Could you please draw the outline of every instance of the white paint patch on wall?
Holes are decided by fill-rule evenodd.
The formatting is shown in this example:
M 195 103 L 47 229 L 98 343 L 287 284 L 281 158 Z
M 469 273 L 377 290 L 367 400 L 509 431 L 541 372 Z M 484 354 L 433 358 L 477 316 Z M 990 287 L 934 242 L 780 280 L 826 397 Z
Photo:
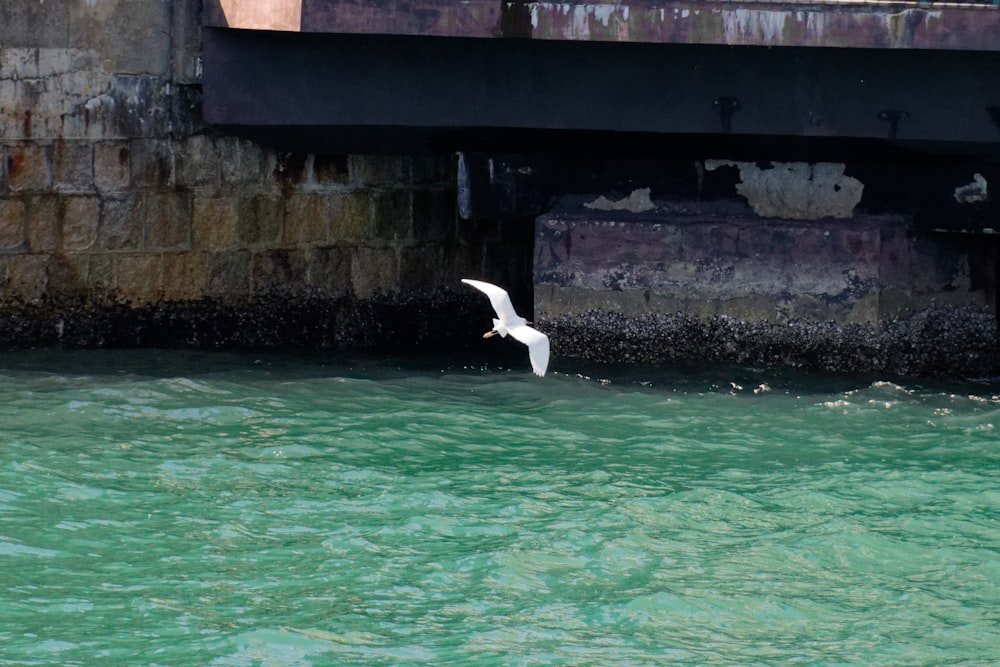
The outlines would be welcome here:
M 585 5 L 576 5 L 573 10 L 572 32 L 574 36 L 584 39 L 588 39 L 590 35 L 590 27 L 589 22 L 590 14 Z
M 741 9 L 731 10 L 726 9 L 721 11 L 721 15 L 727 44 L 741 44 L 747 42 L 746 38 L 750 37 L 749 43 L 760 43 L 766 45 L 780 45 L 783 40 L 783 33 L 788 12 L 750 9 Z
M 912 39 L 913 33 L 917 31 L 917 22 L 914 21 L 914 16 L 924 28 L 932 21 L 939 21 L 942 15 L 940 10 L 934 11 L 907 9 L 894 13 L 886 13 L 882 15 L 887 35 L 889 35 L 892 46 L 897 47 L 903 47 L 908 46 Z
M 966 185 L 957 187 L 954 192 L 954 197 L 957 202 L 961 204 L 966 204 L 984 201 L 988 199 L 988 184 L 985 178 L 979 173 L 974 173 L 972 182 Z
M 608 4 L 581 4 L 538 2 L 529 4 L 532 28 L 537 30 L 543 17 L 558 12 L 566 16 L 572 14 L 572 20 L 567 28 L 562 31 L 565 38 L 587 40 L 591 35 L 591 21 L 599 21 L 604 27 L 609 27 L 614 20 L 623 25 L 627 25 L 630 14 L 630 9 L 628 5 Z M 662 21 L 664 9 L 659 9 Z

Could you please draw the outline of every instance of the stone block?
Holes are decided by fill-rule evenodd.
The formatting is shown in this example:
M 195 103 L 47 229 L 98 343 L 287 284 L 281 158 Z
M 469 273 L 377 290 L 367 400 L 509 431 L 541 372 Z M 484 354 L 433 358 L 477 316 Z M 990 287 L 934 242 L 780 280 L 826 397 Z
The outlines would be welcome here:
M 115 73 L 108 75 L 105 70 L 97 69 L 99 78 L 88 72 L 73 72 L 65 77 L 68 81 L 64 82 L 63 87 L 69 90 L 90 90 L 85 96 L 73 91 L 76 102 L 65 114 L 68 121 L 76 120 L 77 124 L 72 129 L 76 136 L 85 136 L 93 139 L 140 138 L 147 140 L 168 136 L 175 128 L 172 116 L 173 102 L 172 87 L 158 76 Z
M 407 156 L 383 155 L 352 155 L 349 159 L 349 167 L 353 182 L 363 186 L 409 186 L 411 179 L 411 159 Z
M 191 245 L 192 213 L 191 196 L 189 192 L 152 193 L 145 196 L 143 205 L 144 229 L 144 247 L 148 250 L 170 250 L 189 249 Z
M 81 49 L 71 48 L 39 48 L 37 54 L 37 77 L 41 79 L 50 79 L 62 77 L 80 70 L 100 67 L 100 63 L 95 57 L 88 57 L 84 55 L 92 56 L 93 53 L 88 46 Z M 80 88 L 81 91 L 87 88 Z
M 48 288 L 48 271 L 49 255 L 39 254 L 23 254 L 10 257 L 8 263 L 6 293 L 8 298 L 12 297 L 27 301 L 38 301 L 44 296 Z
M 374 235 L 378 239 L 395 240 L 407 239 L 411 237 L 411 227 L 412 193 L 408 190 L 388 190 L 375 193 L 373 197 L 374 211 L 373 217 Z
M 455 275 L 450 273 L 448 263 L 445 258 L 444 248 L 436 244 L 425 245 L 401 248 L 399 258 L 399 287 L 401 291 L 418 292 L 430 292 L 444 284 L 450 284 L 457 283 L 462 276 Z
M 21 198 L 0 198 L 0 250 L 11 250 L 22 249 L 27 240 L 26 231 L 26 204 Z
M 0 196 L 7 192 L 8 186 L 8 177 L 7 172 L 8 162 L 6 154 L 6 148 L 0 144 Z M 5 123 L 2 109 L 0 109 L 0 127 L 2 127 Z M 0 99 L 3 99 L 3 91 L 2 80 L 0 80 Z
M 209 254 L 202 252 L 181 252 L 177 253 L 164 253 L 163 258 L 163 296 L 165 300 L 171 301 L 200 299 L 205 296 L 208 290 L 209 262 Z
M 453 190 L 418 190 L 413 193 L 413 236 L 418 240 L 444 241 L 454 237 L 457 220 L 457 214 L 455 194 Z
M 203 112 L 203 91 L 201 85 L 187 84 L 179 84 L 175 83 L 169 87 L 172 94 L 169 97 L 171 111 L 169 119 L 171 126 L 170 132 L 173 136 L 182 137 L 199 135 L 205 132 L 208 127 L 204 121 Z
M 229 136 L 216 138 L 216 147 L 219 153 L 221 179 L 224 184 L 230 184 L 234 185 L 260 182 L 265 174 L 268 153 L 259 145 L 245 139 Z
M 398 265 L 395 252 L 390 248 L 362 247 L 355 247 L 352 258 L 352 277 L 351 281 L 356 297 L 363 299 L 379 294 L 388 294 L 397 290 Z
M 25 80 L 15 82 L 15 95 L 13 99 L 14 103 L 9 113 L 10 121 L 7 125 L 8 137 L 12 139 L 20 139 L 32 141 L 47 138 L 44 129 L 46 116 L 43 112 L 44 107 L 48 106 L 44 101 L 44 84 L 36 80 Z
M 6 41 L 0 38 L 0 43 L 5 43 L 0 60 L 0 80 L 8 80 L 12 82 L 22 79 L 38 78 L 40 76 L 38 66 L 39 49 L 35 47 L 10 47 Z M 0 26 L 0 36 L 4 29 Z
M 283 201 L 279 198 L 266 195 L 256 195 L 242 200 L 237 203 L 237 238 L 240 243 L 248 245 L 263 245 L 274 244 L 281 238 L 282 228 L 282 220 L 284 208 Z
M 182 144 L 180 154 L 176 161 L 176 176 L 178 185 L 199 188 L 213 188 L 218 186 L 220 177 L 219 172 L 219 154 L 211 137 L 203 135 L 195 135 L 185 139 Z
M 7 254 L 0 254 L 0 301 L 4 300 L 8 298 L 8 289 L 9 279 L 8 270 L 11 260 L 17 255 Z
M 97 46 L 101 53 L 104 67 L 107 71 L 164 75 L 170 72 L 171 39 L 173 18 L 170 0 L 103 0 L 96 2 L 55 3 L 70 7 L 67 18 L 69 38 L 74 46 Z
M 51 252 L 57 250 L 60 245 L 60 196 L 53 194 L 45 194 L 27 197 L 27 224 L 28 244 L 31 252 Z
M 306 258 L 308 269 L 307 277 L 309 284 L 332 295 L 342 295 L 350 292 L 352 287 L 352 260 L 350 248 L 335 246 L 309 248 L 306 252 Z
M 130 195 L 120 199 L 105 198 L 101 203 L 98 234 L 98 246 L 105 250 L 139 250 L 142 245 L 144 220 L 142 198 Z
M 210 254 L 208 260 L 208 291 L 210 295 L 226 297 L 246 296 L 250 294 L 251 252 L 244 250 L 230 251 Z
M 192 236 L 192 244 L 194 248 L 217 251 L 232 248 L 237 242 L 237 225 L 238 217 L 235 201 L 230 197 L 195 197 L 193 201 Z
M 277 292 L 292 292 L 301 290 L 306 280 L 306 265 L 305 258 L 302 252 L 297 250 L 273 249 L 254 253 L 252 263 L 252 289 L 255 294 L 265 294 Z
M 199 56 L 201 52 L 201 2 L 172 2 L 173 9 L 172 20 L 172 78 L 176 83 L 187 84 L 200 84 L 200 67 Z
M 129 152 L 130 174 L 130 182 L 133 187 L 168 188 L 172 187 L 174 183 L 174 158 L 169 143 L 165 141 L 144 139 L 138 139 L 131 142 Z
M 162 292 L 162 259 L 160 254 L 123 254 L 117 256 L 116 285 L 116 291 L 120 297 L 134 305 L 141 305 L 158 300 Z
M 0 108 L 0 127 L 5 128 L 1 137 L 9 141 L 23 137 L 22 133 L 16 130 L 20 120 L 19 85 L 18 81 L 7 78 L 0 78 L 0 99 L 10 101 Z M 0 50 L 0 61 L 4 60 L 2 54 L 4 50 Z
M 122 141 L 96 142 L 93 147 L 93 179 L 95 187 L 101 192 L 113 192 L 127 188 L 129 184 L 130 164 L 130 151 L 128 142 Z
M 306 244 L 322 242 L 327 239 L 328 227 L 328 199 L 326 195 L 313 193 L 292 193 L 285 201 L 284 226 L 284 242 L 288 245 Z
M 301 187 L 307 179 L 307 169 L 310 156 L 305 153 L 296 153 L 281 151 L 270 153 L 272 179 L 282 190 L 287 192 L 292 189 Z
M 92 144 L 88 141 L 59 141 L 54 145 L 53 162 L 53 186 L 57 191 L 66 192 L 81 192 L 91 190 L 93 186 L 93 165 Z
M 0 43 L 7 47 L 66 47 L 68 41 L 69 5 L 78 3 L 53 2 L 45 3 L 26 1 L 9 1 L 0 2 Z
M 90 254 L 85 256 L 89 259 L 87 278 L 88 285 L 95 297 L 102 297 L 110 295 L 113 291 L 116 283 L 115 276 L 115 255 L 109 254 Z
M 347 193 L 336 193 L 331 196 L 331 238 L 335 241 L 352 241 L 372 238 L 372 207 L 370 194 L 366 191 L 355 191 Z
M 8 188 L 11 192 L 37 192 L 49 190 L 51 182 L 51 147 L 42 144 L 23 143 L 8 146 L 6 169 Z
M 97 241 L 100 216 L 100 207 L 98 198 L 90 196 L 65 197 L 62 203 L 61 227 L 62 245 L 64 249 L 71 252 L 88 250 L 94 247 Z
M 347 183 L 349 179 L 348 157 L 343 155 L 328 155 L 321 154 L 313 156 L 311 183 L 318 186 L 339 185 Z
M 89 259 L 87 255 L 65 254 L 55 254 L 50 256 L 47 268 L 47 276 L 48 282 L 46 294 L 50 296 L 58 296 L 79 298 L 87 295 L 89 288 L 87 278 Z

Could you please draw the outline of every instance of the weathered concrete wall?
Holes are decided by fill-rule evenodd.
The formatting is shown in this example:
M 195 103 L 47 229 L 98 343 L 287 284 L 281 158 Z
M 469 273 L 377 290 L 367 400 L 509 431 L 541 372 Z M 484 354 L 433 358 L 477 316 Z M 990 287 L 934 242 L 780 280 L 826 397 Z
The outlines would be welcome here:
M 317 329 L 312 341 L 364 340 L 365 332 L 346 333 L 346 329 L 368 327 L 353 306 L 335 323 L 308 317 L 311 311 L 334 317 L 333 303 L 397 303 L 430 295 L 468 275 L 484 275 L 513 284 L 530 285 L 529 256 L 504 249 L 530 244 L 530 233 L 512 234 L 498 224 L 457 223 L 453 157 L 286 154 L 205 128 L 201 122 L 199 68 L 201 2 L 194 0 L 71 0 L 63 2 L 5 2 L 0 5 L 0 340 L 32 342 L 55 339 L 90 344 L 197 342 L 302 343 L 276 327 L 253 334 L 257 319 L 285 315 L 289 325 Z M 169 310 L 176 326 L 169 335 L 159 319 Z M 259 318 L 233 315 L 257 311 Z M 307 299 L 312 306 L 291 311 Z
M 948 375 L 989 375 L 998 372 L 996 305 L 997 245 L 991 236 L 913 233 L 908 217 L 857 215 L 841 220 L 832 214 L 806 221 L 804 201 L 818 206 L 818 199 L 787 188 L 776 188 L 786 195 L 786 218 L 763 218 L 742 203 L 654 202 L 633 196 L 620 201 L 638 206 L 617 207 L 601 198 L 595 202 L 572 197 L 536 222 L 535 261 L 535 315 L 540 325 L 552 333 L 554 354 L 599 359 L 653 362 L 710 360 L 763 364 L 777 363 L 848 371 Z
M 557 210 L 538 219 L 535 251 L 536 315 L 549 317 L 596 308 L 619 311 L 627 315 L 681 311 L 698 316 L 716 315 L 783 322 L 798 318 L 839 323 L 878 324 L 887 319 L 905 317 L 933 305 L 971 306 L 993 313 L 992 256 L 983 252 L 985 242 L 974 237 L 912 234 L 906 216 L 860 216 L 847 220 L 804 221 L 758 217 L 737 204 L 674 203 L 642 213 Z

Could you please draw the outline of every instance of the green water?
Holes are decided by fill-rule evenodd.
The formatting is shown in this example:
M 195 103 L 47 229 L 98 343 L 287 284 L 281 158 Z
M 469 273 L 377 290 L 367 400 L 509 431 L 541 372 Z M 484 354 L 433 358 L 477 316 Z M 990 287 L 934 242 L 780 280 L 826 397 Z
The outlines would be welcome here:
M 88 352 L 0 352 L 0 665 L 687 665 L 724 664 L 993 665 L 1000 661 L 1000 388 L 984 382 L 926 386 L 737 369 L 696 372 L 575 366 L 564 360 L 543 380 L 527 370 L 440 363 L 146 351 Z

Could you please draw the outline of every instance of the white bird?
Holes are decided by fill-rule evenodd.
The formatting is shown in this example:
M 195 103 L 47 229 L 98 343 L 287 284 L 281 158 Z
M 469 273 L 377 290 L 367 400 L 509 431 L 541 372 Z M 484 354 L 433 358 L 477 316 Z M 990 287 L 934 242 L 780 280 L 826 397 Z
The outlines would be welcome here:
M 549 340 L 546 335 L 529 326 L 527 321 L 515 312 L 508 294 L 503 288 L 486 282 L 462 278 L 463 282 L 487 294 L 498 319 L 493 319 L 493 328 L 482 337 L 487 338 L 498 334 L 505 338 L 508 334 L 528 347 L 529 357 L 534 373 L 541 377 L 545 375 L 549 359 Z

